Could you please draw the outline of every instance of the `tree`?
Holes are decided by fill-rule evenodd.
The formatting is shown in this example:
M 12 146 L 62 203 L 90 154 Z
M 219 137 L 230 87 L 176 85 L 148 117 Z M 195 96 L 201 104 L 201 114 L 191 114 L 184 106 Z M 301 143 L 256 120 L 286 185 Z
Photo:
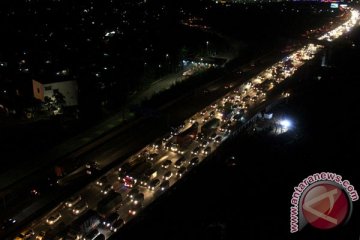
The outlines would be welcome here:
M 53 95 L 50 97 L 46 96 L 44 99 L 44 105 L 47 111 L 49 111 L 49 113 L 55 115 L 62 114 L 63 112 L 64 107 L 66 103 L 64 95 L 56 89 L 56 90 L 53 91 Z

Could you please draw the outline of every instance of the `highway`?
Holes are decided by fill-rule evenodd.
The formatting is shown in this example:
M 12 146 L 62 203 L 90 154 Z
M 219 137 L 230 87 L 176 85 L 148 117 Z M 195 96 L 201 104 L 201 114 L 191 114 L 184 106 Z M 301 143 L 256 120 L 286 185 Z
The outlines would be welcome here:
M 118 218 L 123 220 L 125 224 L 135 217 L 139 212 L 150 204 L 185 175 L 198 165 L 220 145 L 224 142 L 231 133 L 244 124 L 251 117 L 249 113 L 260 105 L 266 103 L 268 94 L 284 81 L 289 78 L 303 65 L 312 59 L 324 46 L 310 43 L 297 50 L 241 85 L 188 119 L 180 126 L 145 147 L 130 157 L 120 165 L 114 167 L 101 177 L 72 196 L 80 201 L 74 206 L 67 206 L 66 201 L 60 203 L 52 210 L 40 218 L 32 222 L 24 231 L 31 229 L 34 233 L 30 238 L 21 237 L 17 239 L 46 239 L 36 236 L 42 232 L 57 232 L 67 235 L 67 239 L 86 239 L 85 236 L 89 231 L 69 235 L 68 227 L 80 216 L 91 209 L 98 212 L 100 222 L 93 226 L 92 229 L 98 229 L 98 234 L 103 234 L 107 240 L 114 233 L 109 226 L 102 225 L 111 213 L 118 213 Z M 350 19 L 336 30 L 332 30 L 318 39 L 329 41 L 339 37 L 352 29 L 359 21 L 359 12 L 352 9 Z M 104 159 L 109 162 L 121 156 L 121 152 L 113 151 L 117 149 L 108 149 L 105 144 L 98 152 L 103 152 L 96 160 Z M 104 206 L 101 200 L 114 193 L 121 196 L 122 201 L 110 207 L 105 213 L 101 210 Z M 59 234 L 57 238 L 52 236 L 51 239 L 61 239 Z M 134 189 L 139 193 L 133 195 Z M 51 216 L 56 220 L 50 221 Z M 78 213 L 73 209 L 80 209 Z M 80 208 L 83 203 L 84 208 Z

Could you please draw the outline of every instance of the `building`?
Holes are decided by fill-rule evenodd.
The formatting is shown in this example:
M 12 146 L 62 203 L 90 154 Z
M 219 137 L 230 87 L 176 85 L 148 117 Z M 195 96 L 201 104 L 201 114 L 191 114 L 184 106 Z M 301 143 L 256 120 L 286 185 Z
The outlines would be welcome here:
M 76 81 L 63 81 L 48 83 L 41 83 L 40 81 L 32 80 L 33 90 L 34 97 L 44 102 L 46 97 L 53 99 L 57 92 L 64 96 L 65 105 L 64 103 L 64 107 L 77 106 L 78 104 L 78 86 Z

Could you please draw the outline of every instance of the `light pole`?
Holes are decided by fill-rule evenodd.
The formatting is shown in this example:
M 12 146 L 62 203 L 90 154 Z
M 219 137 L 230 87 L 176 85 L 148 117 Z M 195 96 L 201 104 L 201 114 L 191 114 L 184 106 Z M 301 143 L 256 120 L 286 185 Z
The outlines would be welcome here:
M 207 55 L 209 55 L 209 43 L 211 42 L 207 41 L 206 41 Z

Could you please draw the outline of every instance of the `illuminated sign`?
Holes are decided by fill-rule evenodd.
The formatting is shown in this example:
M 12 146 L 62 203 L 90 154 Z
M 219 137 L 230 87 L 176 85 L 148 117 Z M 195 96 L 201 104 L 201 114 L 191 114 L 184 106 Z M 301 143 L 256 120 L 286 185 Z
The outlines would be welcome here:
M 338 8 L 339 6 L 339 4 L 337 3 L 331 3 L 330 8 Z

